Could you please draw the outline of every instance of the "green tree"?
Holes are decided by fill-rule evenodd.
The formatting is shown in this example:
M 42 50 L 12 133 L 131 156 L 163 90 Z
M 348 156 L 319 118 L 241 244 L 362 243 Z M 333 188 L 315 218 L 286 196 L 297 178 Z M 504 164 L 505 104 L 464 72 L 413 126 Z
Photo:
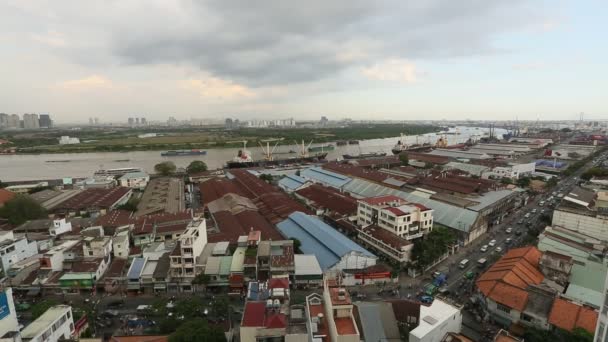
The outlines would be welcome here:
M 580 178 L 584 180 L 589 180 L 594 177 L 601 177 L 608 176 L 608 169 L 606 169 L 598 167 L 594 167 L 587 170 L 582 174 Z
M 154 168 L 157 173 L 164 176 L 168 176 L 176 171 L 176 166 L 173 162 L 169 161 L 165 161 L 155 165 Z
M 517 180 L 517 185 L 520 187 L 527 187 L 529 186 L 531 181 L 530 178 L 526 177 L 522 177 Z
M 222 342 L 227 341 L 224 334 L 218 327 L 209 327 L 207 320 L 200 318 L 195 318 L 184 323 L 179 326 L 176 331 L 169 336 L 169 342 Z
M 511 178 L 505 177 L 504 176 L 501 180 L 501 183 L 504 184 L 512 184 L 512 182 Z
M 198 160 L 194 161 L 193 161 L 187 166 L 186 170 L 188 174 L 193 174 L 203 172 L 208 170 L 208 168 L 205 162 Z
M 59 304 L 58 302 L 52 299 L 48 299 L 37 303 L 31 307 L 32 320 L 34 320 L 41 316 L 43 314 L 50 308 L 54 306 Z
M 294 249 L 297 253 L 301 253 L 300 249 L 301 245 L 301 241 L 298 239 L 293 237 L 289 238 L 289 239 L 293 241 L 293 245 Z
M 29 220 L 38 219 L 46 217 L 46 211 L 40 204 L 28 196 L 22 195 L 18 195 L 5 203 L 3 207 L 0 208 L 0 217 L 7 218 L 9 222 L 14 225 L 19 225 Z
M 557 177 L 551 177 L 545 184 L 547 188 L 551 188 L 555 187 L 558 183 L 558 181 Z
M 414 246 L 412 252 L 413 260 L 415 260 L 418 268 L 423 269 L 437 259 L 447 251 L 448 246 L 454 243 L 455 239 L 454 233 L 446 227 L 438 226 L 436 225 L 432 231 L 428 235 L 421 239 L 415 239 Z
M 130 211 L 133 212 L 137 211 L 137 207 L 139 203 L 139 199 L 134 196 L 133 196 L 125 203 L 117 207 L 117 209 Z
M 400 160 L 402 165 L 404 166 L 408 166 L 409 164 L 409 158 L 407 153 L 403 152 L 399 154 L 399 160 Z M 426 164 L 425 165 L 426 167 Z
M 8 184 L 4 183 L 0 180 L 0 188 L 4 188 L 8 186 Z

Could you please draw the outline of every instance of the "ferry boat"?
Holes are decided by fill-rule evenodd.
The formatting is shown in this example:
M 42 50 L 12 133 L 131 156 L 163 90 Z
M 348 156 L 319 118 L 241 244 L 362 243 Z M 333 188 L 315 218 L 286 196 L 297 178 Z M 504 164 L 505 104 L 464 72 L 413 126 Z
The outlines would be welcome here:
M 103 169 L 98 170 L 94 172 L 94 176 L 110 176 L 114 177 L 118 176 L 122 176 L 128 173 L 137 172 L 143 172 L 143 169 L 139 167 L 127 167 L 123 168 Z
M 191 150 L 172 150 L 161 152 L 161 156 L 182 156 L 201 155 L 206 155 L 207 151 L 203 150 L 193 149 Z

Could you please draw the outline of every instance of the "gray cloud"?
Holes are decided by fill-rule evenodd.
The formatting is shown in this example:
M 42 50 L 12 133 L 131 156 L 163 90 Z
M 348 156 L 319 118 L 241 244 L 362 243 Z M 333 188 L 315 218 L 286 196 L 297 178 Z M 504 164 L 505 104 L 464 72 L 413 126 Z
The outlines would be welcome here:
M 536 17 L 522 2 L 470 1 L 378 1 L 356 0 L 292 2 L 280 1 L 263 1 L 259 2 L 217 0 L 184 5 L 173 16 L 162 17 L 163 13 L 147 12 L 150 18 L 140 27 L 125 25 L 115 27 L 110 42 L 111 52 L 124 63 L 135 64 L 170 63 L 195 65 L 219 77 L 231 79 L 252 86 L 295 83 L 320 80 L 335 75 L 348 68 L 378 62 L 385 58 L 441 58 L 491 53 L 498 49 L 492 45 L 494 35 L 532 23 Z M 355 58 L 340 58 L 354 48 L 360 52 Z

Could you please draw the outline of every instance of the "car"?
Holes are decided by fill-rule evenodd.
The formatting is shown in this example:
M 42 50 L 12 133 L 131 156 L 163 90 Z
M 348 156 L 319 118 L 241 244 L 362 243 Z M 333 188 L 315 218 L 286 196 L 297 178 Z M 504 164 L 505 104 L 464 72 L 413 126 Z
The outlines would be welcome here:
M 520 225 L 524 223 L 523 219 L 520 219 L 517 223 Z
M 521 229 L 520 231 L 519 229 L 515 231 L 515 235 L 517 235 L 518 236 L 522 234 Z
M 536 208 L 534 209 L 532 209 L 531 213 L 534 214 L 538 211 L 537 210 Z
M 487 244 L 492 247 L 496 245 L 496 240 L 494 239 L 492 240 Z
M 509 226 L 506 230 L 507 235 L 508 234 L 512 233 L 513 229 L 510 227 Z
M 497 246 L 495 250 L 497 253 L 501 253 L 502 251 L 502 247 L 498 246 L 498 248 Z
M 437 271 L 436 271 L 435 272 L 434 271 L 432 275 L 434 279 L 435 278 L 439 277 L 442 273 Z
M 482 252 L 486 252 L 488 250 L 488 246 L 487 245 L 483 245 L 480 250 Z
M 471 271 L 466 272 L 463 276 L 466 279 L 473 279 L 475 277 L 475 273 Z
M 505 241 L 505 245 L 506 243 L 507 245 L 511 243 L 512 241 L 512 239 L 511 238 L 507 238 Z
M 420 297 L 420 301 L 423 303 L 427 304 L 431 304 L 433 302 L 433 298 L 432 296 L 424 295 Z

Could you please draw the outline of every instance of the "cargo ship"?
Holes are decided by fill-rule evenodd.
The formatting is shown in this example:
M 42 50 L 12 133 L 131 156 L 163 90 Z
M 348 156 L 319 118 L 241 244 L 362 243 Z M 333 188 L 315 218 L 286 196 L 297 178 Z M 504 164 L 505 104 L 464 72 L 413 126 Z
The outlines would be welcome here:
M 327 153 L 318 153 L 310 156 L 302 143 L 302 148 L 298 157 L 282 158 L 275 158 L 273 154 L 274 148 L 271 152 L 269 145 L 267 148 L 262 147 L 264 154 L 264 158 L 257 160 L 253 159 L 250 152 L 246 148 L 246 142 L 245 140 L 243 148 L 238 151 L 237 155 L 233 160 L 226 163 L 226 167 L 230 169 L 235 168 L 262 167 L 279 166 L 284 165 L 308 163 L 318 162 L 323 160 L 327 157 Z
M 372 153 L 361 153 L 357 155 L 346 154 L 342 155 L 343 158 L 347 160 L 358 159 L 375 158 L 382 157 L 386 156 L 387 153 L 381 152 L 374 152 Z
M 202 155 L 206 155 L 207 151 L 203 150 L 193 149 L 191 150 L 172 150 L 161 152 L 161 156 L 183 156 Z
M 128 173 L 139 172 L 143 172 L 143 169 L 139 167 L 125 167 L 125 168 L 103 169 L 98 170 L 94 172 L 94 176 L 110 176 L 114 177 L 118 176 L 122 176 Z
M 428 142 L 422 144 L 418 143 L 418 136 L 416 136 L 416 143 L 414 144 L 408 145 L 406 141 L 408 136 L 401 134 L 401 137 L 392 149 L 392 153 L 396 155 L 400 154 L 401 152 L 408 151 L 417 151 L 430 149 L 433 146 Z
M 313 147 L 308 147 L 308 152 L 318 152 L 331 151 L 335 149 L 335 146 L 331 144 L 326 144 L 328 145 L 324 145 Z

